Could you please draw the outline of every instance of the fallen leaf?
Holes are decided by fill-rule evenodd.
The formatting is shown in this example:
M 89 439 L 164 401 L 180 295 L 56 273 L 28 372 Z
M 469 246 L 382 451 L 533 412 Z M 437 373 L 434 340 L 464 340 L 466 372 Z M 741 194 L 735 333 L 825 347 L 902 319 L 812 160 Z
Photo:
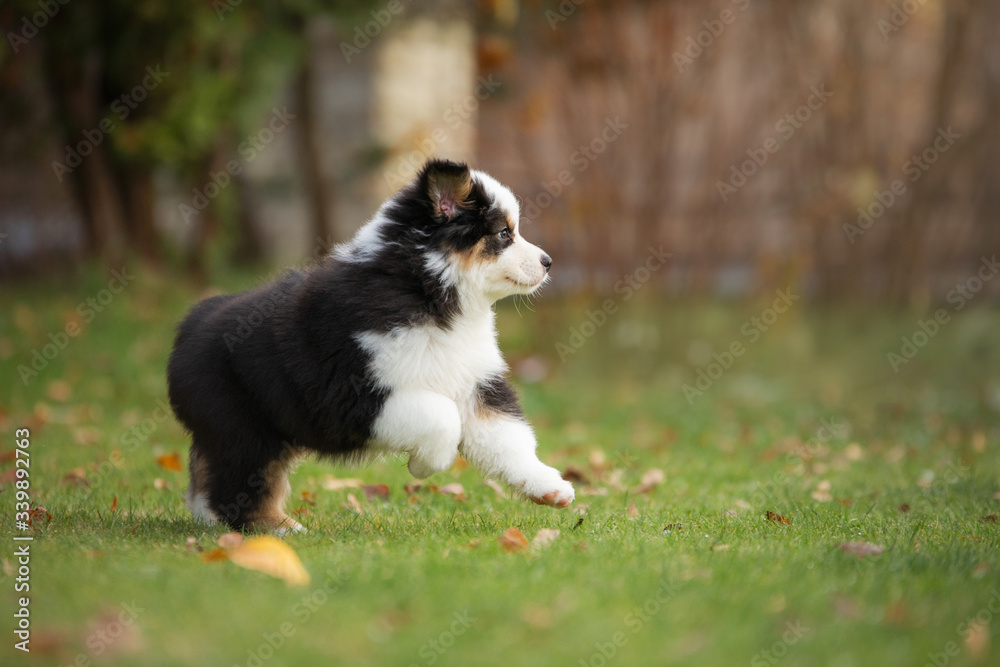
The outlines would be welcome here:
M 330 476 L 326 476 L 322 482 L 322 485 L 325 490 L 335 491 L 350 488 L 360 488 L 364 486 L 364 480 L 352 478 L 348 479 L 340 479 Z
M 480 545 L 481 541 L 479 538 L 474 538 L 470 540 L 466 546 L 469 548 L 476 548 Z
M 632 489 L 632 494 L 644 494 L 649 492 L 656 488 L 661 483 L 665 480 L 665 475 L 661 469 L 651 469 L 642 476 L 639 485 Z
M 635 502 L 631 502 L 626 511 L 627 517 L 631 519 L 638 518 L 640 514 Z
M 574 465 L 568 465 L 562 474 L 562 478 L 566 481 L 585 485 L 589 485 L 590 481 L 585 472 L 581 467 Z
M 607 464 L 607 460 L 603 451 L 595 448 L 596 449 L 592 449 L 588 457 L 588 463 L 595 472 L 599 474 L 604 470 Z
M 192 552 L 201 552 L 203 549 L 196 538 L 192 536 L 186 537 L 185 546 L 186 550 Z
M 244 539 L 242 534 L 237 532 L 229 532 L 220 536 L 218 540 L 218 545 L 225 549 L 232 549 L 238 547 L 243 543 Z
M 898 508 L 901 513 L 906 513 L 910 511 L 911 509 L 910 505 L 906 503 L 902 503 Z
M 423 480 L 415 480 L 408 483 L 404 486 L 404 492 L 408 495 L 412 496 L 423 488 L 424 484 Z
M 821 502 L 827 502 L 832 501 L 833 498 L 830 492 L 831 484 L 828 480 L 822 480 L 817 486 L 817 490 L 812 493 L 811 496 L 814 500 Z
M 216 562 L 228 559 L 228 551 L 219 547 L 214 547 L 210 550 L 202 553 L 201 557 L 204 562 Z
M 998 523 L 998 514 L 991 514 L 980 517 L 980 521 L 990 523 Z
M 44 507 L 36 506 L 30 508 L 28 512 L 28 524 L 34 528 L 35 522 L 40 522 L 44 519 L 46 525 L 51 522 L 52 516 Z
M 303 566 L 295 551 L 282 540 L 270 535 L 250 537 L 237 547 L 229 551 L 229 560 L 241 567 L 258 571 L 283 580 L 290 585 L 303 586 L 310 584 L 310 576 Z
M 467 499 L 463 486 L 458 483 L 451 483 L 438 488 L 437 491 L 442 494 L 455 496 L 454 497 L 456 501 L 463 501 Z
M 64 402 L 68 400 L 72 393 L 72 388 L 70 384 L 63 380 L 57 380 L 49 383 L 46 392 L 47 396 L 51 399 L 58 402 Z
M 863 558 L 881 555 L 884 551 L 883 546 L 865 542 L 842 542 L 837 547 L 842 551 L 858 558 Z
M 111 511 L 115 511 L 117 509 L 118 505 L 117 496 L 115 495 L 114 494 L 113 499 L 110 508 Z
M 791 520 L 786 517 L 771 511 L 766 511 L 766 519 L 769 521 L 781 524 L 787 525 L 791 525 Z
M 153 483 L 154 487 L 159 490 L 168 490 L 172 488 L 169 482 L 161 478 L 155 478 Z
M 498 539 L 499 543 L 505 552 L 510 553 L 516 553 L 529 548 L 529 544 L 526 538 L 520 530 L 514 526 L 506 530 Z
M 181 472 L 183 468 L 179 454 L 175 451 L 167 454 L 156 457 L 157 464 L 169 471 Z
M 963 637 L 964 643 L 974 659 L 978 660 L 990 646 L 990 634 L 988 630 L 988 624 L 981 622 L 977 620 L 969 625 L 965 631 Z
M 508 496 L 506 492 L 500 484 L 494 480 L 488 479 L 485 480 L 485 484 L 494 491 L 499 499 L 506 499 Z
M 70 486 L 89 487 L 90 485 L 86 478 L 86 471 L 82 468 L 75 468 L 62 476 L 62 483 Z
M 387 484 L 375 484 L 373 485 L 365 485 L 363 488 L 366 498 L 369 499 L 376 496 L 384 500 L 389 500 L 390 488 Z
M 556 529 L 540 529 L 532 540 L 530 548 L 538 550 L 544 548 L 560 536 L 560 530 Z
M 347 495 L 347 501 L 349 501 L 342 506 L 349 510 L 354 512 L 359 515 L 363 514 L 363 509 L 357 498 L 352 492 Z
M 314 492 L 309 490 L 303 490 L 300 495 L 300 499 L 304 502 L 310 505 L 315 505 L 316 501 L 316 496 Z
M 313 512 L 309 507 L 303 506 L 293 510 L 291 512 L 294 516 L 299 517 L 312 516 Z

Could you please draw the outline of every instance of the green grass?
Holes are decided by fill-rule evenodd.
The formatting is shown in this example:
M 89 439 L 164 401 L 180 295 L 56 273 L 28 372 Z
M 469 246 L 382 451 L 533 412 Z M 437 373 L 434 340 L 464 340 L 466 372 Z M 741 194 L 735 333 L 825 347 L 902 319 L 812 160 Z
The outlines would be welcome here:
M 745 351 L 705 393 L 689 404 L 681 387 L 732 341 L 748 341 L 739 328 L 768 303 L 674 303 L 641 291 L 562 364 L 555 343 L 567 342 L 599 300 L 543 298 L 532 313 L 505 303 L 500 309 L 501 342 L 540 440 L 541 457 L 554 465 L 581 467 L 605 495 L 590 495 L 581 484 L 574 508 L 560 512 L 497 496 L 472 469 L 454 470 L 431 481 L 464 484 L 467 501 L 423 491 L 411 504 L 402 488 L 409 479 L 401 459 L 350 471 L 308 461 L 293 475 L 291 510 L 306 508 L 307 534 L 288 537 L 314 581 L 300 589 L 225 561 L 208 563 L 184 545 L 191 536 L 207 551 L 225 530 L 194 525 L 182 504 L 187 475 L 158 467 L 155 456 L 177 451 L 186 462 L 186 437 L 173 418 L 157 412 L 174 324 L 199 292 L 173 276 L 143 272 L 25 387 L 17 372 L 107 279 L 91 273 L 68 284 L 7 288 L 0 298 L 1 451 L 10 452 L 15 428 L 31 428 L 31 496 L 52 515 L 32 528 L 31 599 L 33 656 L 14 652 L 6 611 L 0 661 L 5 664 L 236 665 L 256 664 L 495 665 L 920 665 L 947 657 L 949 665 L 998 664 L 1000 623 L 988 606 L 1000 589 L 1000 524 L 981 519 L 999 512 L 1000 312 L 968 308 L 954 317 L 897 375 L 885 360 L 916 328 L 921 313 L 797 304 Z M 0 493 L 3 550 L 0 588 L 5 610 L 14 608 L 13 489 L 7 478 Z M 364 499 L 361 517 L 344 508 L 348 491 L 325 491 L 321 482 L 328 474 L 390 485 L 388 502 Z M 541 528 L 559 528 L 561 536 L 544 550 L 505 554 L 497 538 L 512 525 L 530 538 Z M 119 614 L 125 603 L 142 609 L 121 637 L 107 646 L 94 632 Z M 882 556 L 859 559 L 837 548 L 850 540 L 883 545 Z M 653 467 L 665 472 L 666 481 L 645 495 L 630 492 Z M 526 367 L 546 367 L 543 381 L 526 382 Z M 248 286 L 255 279 L 232 275 L 220 287 Z M 77 485 L 67 475 L 80 467 L 90 486 Z M 594 451 L 608 461 L 602 473 L 590 467 Z M 966 620 L 980 613 L 984 624 L 964 633 Z M 839 426 L 831 438 L 819 431 L 824 419 Z M 790 525 L 766 519 L 766 511 L 788 517 Z M 303 490 L 315 493 L 314 507 L 302 501 Z M 145 424 L 148 436 L 128 435 Z

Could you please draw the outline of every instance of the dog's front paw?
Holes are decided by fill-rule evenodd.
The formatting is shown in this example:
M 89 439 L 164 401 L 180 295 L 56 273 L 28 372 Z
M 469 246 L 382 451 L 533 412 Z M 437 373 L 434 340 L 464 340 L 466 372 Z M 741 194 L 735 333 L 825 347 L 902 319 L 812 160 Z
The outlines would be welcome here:
M 522 490 L 529 500 L 537 504 L 560 508 L 564 508 L 570 505 L 575 498 L 575 492 L 572 484 L 562 478 L 555 469 L 549 468 L 540 479 L 529 480 L 522 486 Z

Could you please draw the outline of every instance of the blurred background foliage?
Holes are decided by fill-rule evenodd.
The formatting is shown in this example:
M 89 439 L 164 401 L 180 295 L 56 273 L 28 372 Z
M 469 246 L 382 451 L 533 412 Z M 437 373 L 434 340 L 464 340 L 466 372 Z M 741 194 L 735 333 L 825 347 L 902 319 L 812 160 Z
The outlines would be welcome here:
M 0 278 L 8 280 L 47 274 L 71 275 L 87 262 L 170 264 L 205 280 L 212 257 L 222 270 L 233 264 L 295 262 L 346 239 L 430 154 L 467 160 L 506 181 L 521 198 L 529 234 L 559 260 L 556 290 L 605 292 L 644 261 L 651 247 L 663 245 L 673 258 L 651 281 L 669 294 L 750 295 L 793 284 L 811 297 L 885 299 L 921 305 L 942 297 L 1000 245 L 998 171 L 1000 100 L 1000 6 L 986 0 L 867 2 L 861 0 L 577 1 L 507 0 L 409 2 L 166 0 L 18 0 L 0 5 L 0 235 Z M 908 167 L 949 130 L 957 138 L 911 181 Z M 152 71 L 168 73 L 127 107 L 120 105 Z M 283 109 L 289 131 L 270 132 L 268 124 Z M 816 89 L 831 93 L 811 110 L 804 106 Z M 76 151 L 80 166 L 59 171 Z M 235 159 L 240 172 L 221 176 Z M 114 129 L 94 134 L 106 118 Z M 904 194 L 888 196 L 898 179 Z

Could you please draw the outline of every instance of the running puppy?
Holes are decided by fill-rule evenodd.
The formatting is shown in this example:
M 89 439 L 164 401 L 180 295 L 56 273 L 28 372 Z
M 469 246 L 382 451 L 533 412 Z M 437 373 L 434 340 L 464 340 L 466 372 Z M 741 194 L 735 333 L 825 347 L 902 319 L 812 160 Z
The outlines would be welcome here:
M 431 160 L 412 184 L 388 200 L 350 242 L 337 247 L 322 263 L 307 270 L 290 270 L 273 283 L 240 294 L 211 297 L 195 305 L 181 324 L 168 367 L 169 398 L 175 414 L 192 434 L 188 504 L 196 519 L 224 522 L 235 529 L 286 531 L 303 529 L 282 510 L 289 492 L 288 471 L 295 458 L 306 451 L 353 462 L 384 453 L 407 453 L 409 471 L 420 479 L 449 469 L 459 452 L 486 476 L 496 477 L 533 502 L 562 508 L 574 501 L 574 487 L 536 457 L 536 439 L 505 376 L 507 367 L 498 348 L 493 303 L 512 294 L 531 294 L 547 280 L 551 258 L 518 234 L 519 205 L 511 191 L 488 175 L 451 161 Z

